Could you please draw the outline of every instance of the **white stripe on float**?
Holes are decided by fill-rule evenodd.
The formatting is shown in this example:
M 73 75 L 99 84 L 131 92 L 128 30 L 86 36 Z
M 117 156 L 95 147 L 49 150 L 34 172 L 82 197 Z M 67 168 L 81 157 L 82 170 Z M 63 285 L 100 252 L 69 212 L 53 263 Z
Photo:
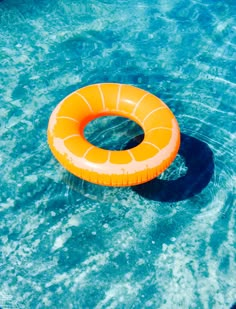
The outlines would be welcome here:
M 73 137 L 78 137 L 82 135 L 78 134 L 73 134 L 69 136 L 68 136 L 63 139 L 63 141 L 65 141 Z
M 154 113 L 159 110 L 163 109 L 167 109 L 167 107 L 166 106 L 163 106 L 159 107 L 153 110 L 145 116 L 145 117 L 142 122 L 144 125 L 144 123 L 147 119 L 149 117 Z
M 121 90 L 122 84 L 119 84 L 117 97 L 116 106 L 117 111 L 119 109 L 120 97 Z
M 92 106 L 91 105 L 87 99 L 82 95 L 78 92 L 75 92 L 75 94 L 79 95 L 84 101 L 87 105 L 89 108 L 92 113 L 93 111 Z
M 136 161 L 136 160 L 131 150 L 129 148 L 127 151 L 130 155 L 132 160 L 135 161 Z
M 82 158 L 85 158 L 88 153 L 91 149 L 95 148 L 95 146 L 90 146 L 85 152 Z
M 108 151 L 108 155 L 107 162 L 110 162 L 111 155 L 111 151 L 109 149 Z
M 163 130 L 161 129 L 172 131 L 172 128 L 164 127 L 160 126 L 160 127 L 153 128 L 149 130 L 146 132 L 144 133 L 147 134 L 153 131 L 158 130 Z
M 106 109 L 104 97 L 101 87 L 101 86 L 99 83 L 97 86 L 99 90 L 102 102 L 103 109 L 105 110 Z
M 149 96 L 149 93 L 145 93 L 139 100 L 136 104 L 134 109 L 132 113 L 134 115 L 136 111 L 139 106 L 139 105 L 148 94 Z
M 153 143 L 144 141 L 143 144 L 147 144 L 153 146 L 155 148 L 160 151 L 162 149 L 160 148 L 154 144 Z
M 71 120 L 77 123 L 78 123 L 80 122 L 76 119 L 71 117 L 65 116 L 58 116 L 57 119 L 66 119 Z

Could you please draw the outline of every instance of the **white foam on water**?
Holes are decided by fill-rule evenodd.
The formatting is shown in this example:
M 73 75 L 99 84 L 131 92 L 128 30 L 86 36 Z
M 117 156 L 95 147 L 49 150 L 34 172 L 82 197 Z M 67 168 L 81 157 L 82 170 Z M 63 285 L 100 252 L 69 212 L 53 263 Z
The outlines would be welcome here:
M 214 198 L 211 204 L 204 208 L 200 214 L 196 215 L 191 225 L 185 229 L 183 233 L 175 240 L 173 244 L 163 244 L 161 254 L 156 260 L 156 279 L 164 293 L 165 297 L 163 299 L 165 303 L 159 308 L 170 308 L 170 306 L 181 306 L 185 308 L 191 307 L 196 301 L 196 293 L 198 293 L 203 307 L 207 308 L 210 301 L 210 295 L 214 295 L 214 302 L 219 307 L 223 306 L 228 297 L 232 297 L 232 294 L 236 292 L 235 284 L 231 281 L 226 283 L 230 288 L 225 292 L 228 294 L 223 293 L 219 283 L 219 265 L 226 252 L 230 255 L 232 263 L 229 270 L 233 278 L 236 278 L 236 270 L 233 264 L 233 258 L 235 258 L 234 245 L 230 236 L 225 241 L 221 242 L 217 256 L 208 244 L 202 254 L 201 259 L 197 259 L 201 247 L 205 242 L 209 244 L 215 231 L 212 227 L 214 223 L 218 220 L 224 205 L 225 197 L 225 192 L 219 192 Z M 232 229 L 234 221 L 233 216 L 230 221 L 228 235 L 232 235 Z
M 9 198 L 8 198 L 6 203 L 0 203 L 0 212 L 12 207 L 14 207 L 15 203 L 15 201 L 13 199 Z
M 81 216 L 79 215 L 72 215 L 69 219 L 67 225 L 66 223 L 66 227 L 73 227 L 71 226 L 78 227 L 81 223 Z
M 47 289 L 48 288 L 51 287 L 53 285 L 58 284 L 65 281 L 69 278 L 69 275 L 67 273 L 63 273 L 61 274 L 56 274 L 52 280 L 45 285 Z
M 103 299 L 97 304 L 95 308 L 97 309 L 105 307 L 106 309 L 109 305 L 109 308 L 115 308 L 121 303 L 125 304 L 127 299 L 128 300 L 133 299 L 134 301 L 137 296 L 141 287 L 137 282 L 131 281 L 132 282 L 126 281 L 121 281 L 123 282 L 116 283 L 111 286 L 110 289 L 106 291 L 104 299 Z
M 102 266 L 106 264 L 108 262 L 109 254 L 107 251 L 106 253 L 102 254 L 93 255 L 89 257 L 89 258 L 82 262 L 82 265 L 89 265 L 94 263 L 96 267 L 97 266 Z
M 53 251 L 54 251 L 63 247 L 64 245 L 72 235 L 72 231 L 71 230 L 67 230 L 67 231 L 56 238 L 53 245 L 52 250 Z
M 7 1 L 0 2 L 0 39 L 2 47 L 0 75 L 1 79 L 0 139 L 0 216 L 0 272 L 0 308 L 57 308 L 62 305 L 66 308 L 76 308 L 85 303 L 84 307 L 99 308 L 137 307 L 144 308 L 195 308 L 229 308 L 235 300 L 235 223 L 234 202 L 227 198 L 233 191 L 236 181 L 234 176 L 235 136 L 233 129 L 235 96 L 232 69 L 235 48 L 231 9 L 227 3 L 209 3 L 170 1 L 163 0 L 155 3 L 122 1 L 104 1 L 81 3 L 62 0 L 57 3 L 49 2 L 46 6 L 36 3 L 22 1 L 13 6 Z M 183 132 L 207 143 L 214 153 L 215 170 L 212 180 L 201 193 L 186 201 L 169 204 L 143 198 L 129 188 L 99 188 L 91 186 L 83 192 L 70 189 L 63 181 L 64 169 L 52 158 L 46 143 L 46 134 L 48 119 L 56 104 L 67 95 L 81 86 L 102 79 L 110 79 L 139 86 L 161 96 L 175 111 Z M 101 138 L 103 133 L 95 131 L 92 139 Z M 182 162 L 178 167 L 178 172 L 184 172 Z M 89 293 L 95 289 L 94 297 Z

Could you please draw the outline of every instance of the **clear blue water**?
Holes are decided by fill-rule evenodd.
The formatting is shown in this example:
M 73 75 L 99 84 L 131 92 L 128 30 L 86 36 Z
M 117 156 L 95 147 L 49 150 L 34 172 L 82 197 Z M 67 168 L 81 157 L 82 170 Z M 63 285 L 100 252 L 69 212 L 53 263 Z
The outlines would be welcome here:
M 1 0 L 0 7 L 0 184 L 0 308 L 66 308 L 229 308 L 236 302 L 235 201 L 235 132 L 236 42 L 235 1 L 191 0 L 156 1 L 150 0 L 87 1 L 63 0 L 47 1 L 41 0 Z M 178 119 L 182 134 L 182 145 L 176 160 L 160 178 L 144 185 L 132 188 L 107 188 L 85 183 L 66 172 L 53 157 L 47 145 L 46 131 L 50 114 L 57 104 L 72 91 L 89 84 L 108 81 L 131 84 L 149 91 L 158 96 L 169 105 Z M 123 148 L 141 133 L 132 123 L 115 118 L 101 120 L 89 126 L 87 134 L 93 143 L 119 143 Z

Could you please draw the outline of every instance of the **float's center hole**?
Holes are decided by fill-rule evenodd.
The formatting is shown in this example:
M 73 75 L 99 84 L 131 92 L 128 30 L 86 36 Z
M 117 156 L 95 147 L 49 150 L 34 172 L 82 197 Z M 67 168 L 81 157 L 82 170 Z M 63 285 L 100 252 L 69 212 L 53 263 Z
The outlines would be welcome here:
M 87 140 L 92 144 L 98 147 L 108 150 L 121 150 L 126 148 L 128 142 L 132 139 L 139 135 L 144 133 L 142 129 L 138 124 L 131 120 L 127 118 L 118 116 L 103 116 L 93 120 L 87 124 L 84 130 L 84 135 Z M 132 144 L 128 149 L 133 148 Z M 137 142 L 139 143 L 142 141 L 140 140 Z

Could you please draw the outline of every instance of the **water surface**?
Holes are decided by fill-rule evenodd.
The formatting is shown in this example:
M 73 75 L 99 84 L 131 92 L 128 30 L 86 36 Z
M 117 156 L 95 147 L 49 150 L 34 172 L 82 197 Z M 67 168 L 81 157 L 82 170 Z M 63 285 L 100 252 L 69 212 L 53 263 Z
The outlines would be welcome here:
M 235 233 L 235 81 L 236 52 L 235 17 L 236 7 L 234 1 L 204 1 L 152 0 L 84 1 L 62 0 L 50 1 L 2 0 L 0 4 L 0 117 L 0 185 L 0 308 L 11 308 L 230 308 L 236 300 Z M 85 183 L 66 172 L 53 157 L 47 145 L 46 131 L 50 114 L 58 103 L 71 92 L 83 86 L 98 82 L 116 82 L 130 84 L 147 90 L 160 97 L 175 113 L 182 132 L 182 146 L 176 160 L 161 177 L 146 185 L 133 188 L 106 188 Z M 119 144 L 123 147 L 141 133 L 136 126 L 127 121 L 113 119 L 96 123 L 89 128 L 88 136 L 94 143 Z

